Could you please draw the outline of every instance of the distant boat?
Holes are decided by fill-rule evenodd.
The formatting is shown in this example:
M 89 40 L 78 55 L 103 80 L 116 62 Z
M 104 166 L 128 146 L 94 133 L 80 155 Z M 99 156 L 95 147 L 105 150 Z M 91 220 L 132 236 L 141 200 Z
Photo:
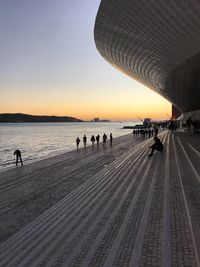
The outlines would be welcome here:
M 151 125 L 151 118 L 144 118 L 144 120 L 143 120 L 139 117 L 137 116 L 141 122 L 143 124 L 137 124 L 133 126 L 125 126 L 122 128 L 127 129 L 138 129 L 149 128 Z
M 136 124 L 138 125 L 130 126 L 124 126 L 123 129 L 142 129 L 146 127 L 142 124 Z

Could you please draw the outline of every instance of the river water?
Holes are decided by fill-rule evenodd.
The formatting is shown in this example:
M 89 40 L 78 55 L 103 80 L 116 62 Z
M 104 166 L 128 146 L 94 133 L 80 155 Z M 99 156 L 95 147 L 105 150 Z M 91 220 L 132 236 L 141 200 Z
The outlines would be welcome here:
M 15 166 L 15 158 L 13 154 L 16 149 L 22 150 L 22 158 L 25 164 L 45 158 L 67 152 L 76 149 L 76 145 L 75 141 L 78 136 L 81 140 L 80 148 L 83 146 L 82 139 L 84 133 L 88 138 L 88 144 L 90 144 L 90 138 L 94 133 L 95 137 L 98 133 L 102 137 L 103 133 L 109 134 L 112 133 L 114 138 L 133 132 L 129 129 L 121 129 L 126 125 L 134 125 L 133 122 L 80 122 L 78 123 L 0 123 L 0 171 Z

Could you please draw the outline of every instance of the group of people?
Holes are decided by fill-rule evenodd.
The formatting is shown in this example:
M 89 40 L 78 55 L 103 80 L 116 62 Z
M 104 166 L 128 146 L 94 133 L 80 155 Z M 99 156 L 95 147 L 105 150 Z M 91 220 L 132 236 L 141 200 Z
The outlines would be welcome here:
M 95 137 L 93 134 L 90 139 L 90 140 L 92 144 L 93 148 L 96 141 L 98 147 L 99 145 L 100 140 L 100 136 L 99 134 Z M 105 146 L 108 138 L 106 134 L 104 133 L 102 137 L 103 145 L 104 146 Z M 83 137 L 83 144 L 86 149 L 87 143 L 87 137 L 85 134 Z M 81 140 L 78 136 L 76 139 L 76 143 L 77 149 L 78 149 L 81 142 Z M 110 140 L 110 145 L 112 145 L 113 139 L 112 133 L 110 133 L 110 134 L 109 138 L 110 136 L 109 142 Z
M 155 128 L 150 127 L 152 128 L 146 128 L 134 129 L 133 131 L 133 135 L 137 137 L 141 137 L 140 136 L 145 138 L 149 137 L 150 138 L 154 136 L 155 134 L 155 137 L 158 133 L 158 127 L 153 127 Z
M 156 136 L 154 137 L 154 141 L 155 143 L 151 146 L 150 147 L 151 151 L 149 155 L 148 155 L 149 157 L 153 155 L 154 151 L 157 150 L 161 152 L 163 149 L 163 145 L 159 138 Z M 23 163 L 21 155 L 21 151 L 17 149 L 14 153 L 14 154 L 16 157 L 16 165 L 17 167 L 19 160 L 21 164 L 22 167 L 23 165 Z M 91 136 L 90 141 L 92 142 L 92 146 L 94 146 L 95 141 L 97 142 L 97 146 L 99 146 L 100 137 L 99 133 L 96 137 L 93 135 Z M 105 146 L 108 138 L 106 134 L 104 133 L 102 137 L 103 142 L 103 146 Z M 87 144 L 87 138 L 85 134 L 83 137 L 83 142 L 85 148 Z M 78 136 L 76 140 L 77 150 L 79 147 L 79 145 L 81 141 L 79 137 Z M 110 133 L 110 145 L 112 145 L 113 139 L 112 133 Z
M 149 155 L 148 155 L 149 157 L 153 155 L 154 151 L 157 150 L 161 152 L 163 151 L 163 145 L 159 138 L 155 134 L 154 140 L 154 144 L 151 146 L 150 147 L 151 151 Z M 16 165 L 17 167 L 19 160 L 21 164 L 22 167 L 23 165 L 23 163 L 20 150 L 17 149 L 14 153 L 14 154 L 16 157 Z M 91 136 L 90 140 L 92 143 L 92 145 L 93 147 L 96 140 L 97 146 L 99 146 L 100 137 L 99 133 L 96 137 L 93 135 Z M 104 133 L 102 137 L 103 145 L 104 146 L 105 146 L 108 138 L 106 134 Z M 87 137 L 85 134 L 83 137 L 83 144 L 86 149 L 87 141 Z M 79 147 L 79 145 L 81 141 L 79 137 L 77 137 L 76 140 L 77 150 Z M 112 147 L 113 138 L 112 133 L 110 133 L 110 137 L 109 142 L 110 140 L 110 144 Z
M 154 136 L 154 144 L 150 147 L 151 151 L 149 155 L 147 156 L 152 156 L 155 150 L 162 151 L 163 151 L 163 145 L 159 138 L 157 137 L 158 131 L 158 127 L 169 129 L 172 131 L 176 131 L 180 126 L 180 122 L 175 121 L 171 120 L 170 122 L 165 122 L 161 124 L 157 124 L 154 126 L 151 125 L 149 128 L 145 128 L 135 129 L 133 131 L 133 135 L 137 137 L 139 137 L 150 138 Z M 194 129 L 200 129 L 200 120 L 194 120 L 193 121 L 191 117 L 189 117 L 184 124 L 183 122 L 182 125 L 188 128 L 189 133 L 192 125 Z M 21 165 L 22 167 L 23 163 L 20 150 L 18 149 L 13 153 L 16 157 L 16 167 L 20 161 Z M 94 148 L 95 141 L 98 147 L 99 145 L 100 140 L 100 136 L 99 134 L 95 136 L 93 134 L 90 139 L 91 143 Z M 108 136 L 104 133 L 102 137 L 103 145 L 104 146 L 105 146 L 108 139 Z M 83 137 L 83 144 L 86 149 L 87 143 L 87 137 L 85 134 Z M 78 150 L 81 140 L 78 136 L 76 139 L 76 144 Z M 113 138 L 112 133 L 110 133 L 109 138 L 110 144 L 112 147 Z
M 14 151 L 14 156 L 16 156 L 16 165 L 17 167 L 19 162 L 20 162 L 22 167 L 23 165 L 23 163 L 21 155 L 21 151 L 18 149 Z M 92 142 L 92 146 L 94 146 L 95 141 L 96 142 L 98 147 L 99 145 L 100 140 L 100 136 L 99 133 L 96 137 L 93 135 L 91 136 L 90 141 Z M 105 146 L 108 138 L 106 134 L 104 133 L 102 137 L 103 142 L 103 146 Z M 86 149 L 87 143 L 87 137 L 85 134 L 83 137 L 83 144 Z M 77 137 L 76 140 L 77 150 L 79 147 L 79 145 L 81 141 L 79 137 Z M 111 132 L 109 138 L 110 136 L 109 142 L 110 140 L 110 145 L 112 145 L 113 139 L 112 133 Z

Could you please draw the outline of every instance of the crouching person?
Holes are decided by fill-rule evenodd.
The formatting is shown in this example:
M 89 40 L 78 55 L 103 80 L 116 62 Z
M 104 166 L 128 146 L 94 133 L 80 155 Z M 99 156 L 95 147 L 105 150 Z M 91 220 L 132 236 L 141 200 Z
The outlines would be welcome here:
M 163 145 L 159 138 L 156 136 L 154 138 L 154 142 L 155 142 L 151 147 L 150 145 L 151 151 L 149 155 L 148 154 L 149 157 L 153 155 L 155 149 L 156 150 L 157 150 L 161 152 L 163 151 Z

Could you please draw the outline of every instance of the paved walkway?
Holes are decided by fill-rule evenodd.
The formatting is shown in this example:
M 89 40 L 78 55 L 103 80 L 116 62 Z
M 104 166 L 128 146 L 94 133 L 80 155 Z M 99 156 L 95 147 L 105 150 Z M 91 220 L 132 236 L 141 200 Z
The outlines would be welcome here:
M 108 141 L 106 147 L 103 147 L 101 142 L 98 148 L 95 144 L 95 147 L 89 146 L 85 149 L 84 148 L 53 157 L 34 163 L 6 171 L 0 174 L 0 244 L 6 240 L 36 218 L 87 180 L 92 176 L 97 173 L 135 145 L 143 140 L 142 138 L 135 139 L 131 134 L 120 137 L 113 139 L 113 146 L 111 147 Z
M 148 147 L 152 141 L 146 139 L 143 143 L 133 146 L 129 145 L 127 151 L 83 183 L 12 237 L 2 244 L 0 248 L 0 266 L 93 266 L 189 266 L 199 266 L 200 246 L 200 138 L 182 133 L 165 133 L 160 135 L 166 150 L 162 153 L 156 152 L 151 159 L 147 157 Z

